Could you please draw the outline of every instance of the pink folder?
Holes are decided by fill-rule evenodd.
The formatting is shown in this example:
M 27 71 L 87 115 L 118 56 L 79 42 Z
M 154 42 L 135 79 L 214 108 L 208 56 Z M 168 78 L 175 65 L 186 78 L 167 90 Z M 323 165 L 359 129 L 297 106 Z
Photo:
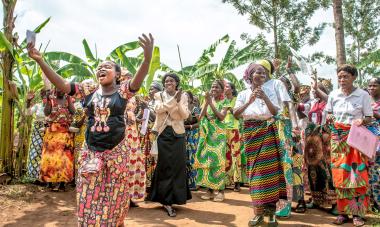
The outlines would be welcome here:
M 347 139 L 347 143 L 354 148 L 359 150 L 362 153 L 371 159 L 375 157 L 376 151 L 378 146 L 379 140 L 378 136 L 374 135 L 373 133 L 363 126 L 360 126 L 352 125 Z

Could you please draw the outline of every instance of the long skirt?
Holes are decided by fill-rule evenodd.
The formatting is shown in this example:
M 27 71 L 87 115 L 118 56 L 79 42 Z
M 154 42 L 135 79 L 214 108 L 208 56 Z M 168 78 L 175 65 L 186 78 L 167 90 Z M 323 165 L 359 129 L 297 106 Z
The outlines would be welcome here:
M 32 178 L 33 179 L 39 179 L 40 169 L 40 164 L 42 151 L 43 139 L 45 132 L 40 130 L 44 128 L 44 122 L 40 121 L 35 121 L 31 138 L 31 143 L 30 143 L 28 159 L 27 168 L 28 177 Z
M 130 147 L 129 156 L 129 183 L 130 195 L 131 199 L 142 199 L 145 195 L 145 186 L 146 178 L 144 154 L 141 152 L 140 141 L 139 135 L 135 124 L 127 126 L 126 132 L 125 136 L 128 142 Z
M 302 149 L 300 145 L 295 143 L 292 137 L 292 128 L 291 121 L 286 118 L 282 118 L 276 121 L 277 123 L 280 142 L 281 147 L 283 151 L 282 154 L 283 155 L 282 160 L 284 169 L 284 173 L 286 182 L 287 196 L 287 202 L 282 200 L 277 204 L 277 210 L 280 210 L 293 201 L 304 200 L 303 177 L 302 167 L 303 165 L 303 156 Z
M 226 176 L 225 172 L 226 160 L 226 132 L 225 127 L 223 123 L 217 120 L 209 120 L 206 118 L 202 118 L 200 126 L 200 137 L 197 150 L 196 155 L 194 166 L 197 170 L 197 176 L 196 181 L 197 185 L 211 189 L 216 190 L 223 190 L 225 187 L 225 182 Z
M 78 226 L 116 226 L 122 224 L 128 212 L 130 195 L 129 186 L 129 169 L 129 156 L 130 146 L 127 139 L 124 139 L 121 143 L 111 150 L 107 150 L 102 152 L 98 152 L 92 151 L 85 147 L 81 152 L 79 163 L 80 168 L 79 171 L 77 187 L 77 204 Z M 99 172 L 87 175 L 82 175 L 81 172 L 84 162 L 92 159 L 97 156 L 101 160 L 102 166 Z
M 141 147 L 141 151 L 144 153 L 145 157 L 145 162 L 146 180 L 146 184 L 145 182 L 147 192 L 150 192 L 151 184 L 156 164 L 156 158 L 150 154 L 152 144 L 154 136 L 152 132 L 150 127 L 148 127 L 146 134 L 140 137 Z
M 227 130 L 226 131 L 227 141 L 226 162 L 226 185 L 233 185 L 234 183 L 243 182 L 242 177 L 241 151 L 241 141 L 240 134 L 238 129 L 229 129 Z
M 252 201 L 253 207 L 268 206 L 273 206 L 280 199 L 286 199 L 286 184 L 283 173 L 282 158 L 280 143 L 277 132 L 277 127 L 275 123 L 270 121 L 249 120 L 244 122 L 244 133 L 245 151 L 247 158 L 247 171 L 249 182 L 250 194 Z
M 193 167 L 199 139 L 199 131 L 198 129 L 194 129 L 192 130 L 186 130 L 186 150 L 187 160 L 186 164 L 187 168 L 188 184 L 190 189 L 195 189 L 196 187 L 196 178 L 197 172 L 195 168 Z
M 314 204 L 321 206 L 330 206 L 336 204 L 336 196 L 335 189 L 333 185 L 332 175 L 330 161 L 331 163 L 330 150 L 330 139 L 331 141 L 330 133 L 325 129 L 312 123 L 310 123 L 306 129 L 305 149 L 304 149 L 307 171 L 307 175 L 312 199 Z
M 369 184 L 368 167 L 366 157 L 357 150 L 349 146 L 346 141 L 350 130 L 350 125 L 347 125 L 339 123 L 335 123 L 331 128 L 331 161 L 333 182 L 337 193 L 337 209 L 342 214 L 351 214 L 361 216 L 363 217 L 366 213 L 369 205 L 369 198 L 368 194 Z
M 74 139 L 74 143 L 75 147 L 74 152 L 75 165 L 74 163 L 75 175 L 75 179 L 77 179 L 79 166 L 78 163 L 79 156 L 82 149 L 84 145 L 85 141 L 85 134 L 87 126 L 88 125 L 84 124 L 79 128 L 79 132 L 76 133 Z
M 52 123 L 50 127 L 47 128 L 44 136 L 42 152 L 41 160 L 40 179 L 44 182 L 71 182 L 74 177 L 74 138 L 73 133 L 69 132 L 67 126 L 64 126 L 58 123 Z
M 370 160 L 369 163 L 369 175 L 370 177 L 369 182 L 371 186 L 371 198 L 373 202 L 380 206 L 380 146 L 379 146 L 375 157 L 374 160 Z M 370 131 L 374 133 L 375 135 L 380 136 L 380 129 L 379 122 L 377 122 L 377 123 L 367 127 Z
M 159 136 L 157 141 L 158 147 L 158 158 L 152 182 L 151 192 L 148 196 L 148 200 L 166 205 L 179 204 L 177 205 L 185 204 L 187 200 L 192 199 L 188 184 L 186 169 L 186 158 L 185 154 L 186 150 L 185 139 L 185 134 L 181 135 L 175 133 L 172 127 L 167 126 Z

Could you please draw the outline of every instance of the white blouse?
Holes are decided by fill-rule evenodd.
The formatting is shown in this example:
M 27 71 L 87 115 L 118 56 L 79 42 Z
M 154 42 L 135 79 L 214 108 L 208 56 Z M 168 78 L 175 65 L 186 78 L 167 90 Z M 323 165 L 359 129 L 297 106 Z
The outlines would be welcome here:
M 340 123 L 348 124 L 352 124 L 353 120 L 360 119 L 364 117 L 373 117 L 373 111 L 371 107 L 371 99 L 369 94 L 365 91 L 357 87 L 351 94 L 347 96 L 342 93 L 341 89 L 337 89 L 330 93 L 327 104 L 325 108 L 325 112 L 332 113 L 336 121 Z

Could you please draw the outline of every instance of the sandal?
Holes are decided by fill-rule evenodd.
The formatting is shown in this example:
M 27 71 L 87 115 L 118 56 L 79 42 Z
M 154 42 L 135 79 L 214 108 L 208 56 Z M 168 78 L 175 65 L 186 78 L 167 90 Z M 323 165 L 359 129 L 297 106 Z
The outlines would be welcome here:
M 300 200 L 297 205 L 294 212 L 299 213 L 305 213 L 306 211 L 306 204 L 304 200 Z
M 262 215 L 256 215 L 255 217 L 251 219 L 248 223 L 248 225 L 252 227 L 257 226 L 261 224 L 263 222 L 264 218 Z
M 353 217 L 353 225 L 356 226 L 362 226 L 366 223 L 365 222 L 361 217 L 355 216 L 357 217 Z
M 169 205 L 165 205 L 163 206 L 167 212 L 168 216 L 171 217 L 176 217 L 176 212 L 174 208 L 173 210 L 173 207 Z
M 336 219 L 333 223 L 333 224 L 338 225 L 343 225 L 343 224 L 348 222 L 348 216 L 346 215 L 338 215 Z

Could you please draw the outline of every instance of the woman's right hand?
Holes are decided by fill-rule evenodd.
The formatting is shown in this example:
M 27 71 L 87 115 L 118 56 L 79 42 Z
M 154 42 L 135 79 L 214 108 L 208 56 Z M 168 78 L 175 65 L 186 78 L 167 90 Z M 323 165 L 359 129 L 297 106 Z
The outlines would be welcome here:
M 30 57 L 36 61 L 37 62 L 42 61 L 43 58 L 41 53 L 36 49 L 33 43 L 28 43 L 27 48 L 29 57 Z
M 34 91 L 29 91 L 27 94 L 27 98 L 26 96 L 28 102 L 29 101 L 30 101 L 34 99 L 35 98 L 35 94 Z

